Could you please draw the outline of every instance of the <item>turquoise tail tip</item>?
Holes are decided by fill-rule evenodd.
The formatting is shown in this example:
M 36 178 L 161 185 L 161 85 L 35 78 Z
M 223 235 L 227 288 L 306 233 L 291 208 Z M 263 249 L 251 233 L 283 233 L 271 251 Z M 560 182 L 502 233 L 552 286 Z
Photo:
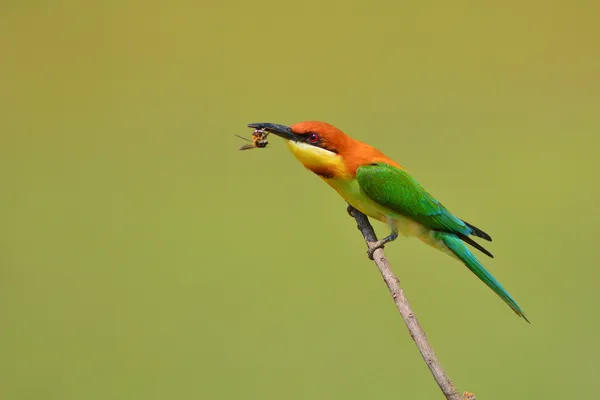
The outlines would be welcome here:
M 523 318 L 526 322 L 531 323 L 521 308 L 508 292 L 502 286 L 484 267 L 479 261 L 471 252 L 467 246 L 456 235 L 438 231 L 437 236 L 446 246 L 455 255 L 482 281 L 491 289 L 519 316 Z

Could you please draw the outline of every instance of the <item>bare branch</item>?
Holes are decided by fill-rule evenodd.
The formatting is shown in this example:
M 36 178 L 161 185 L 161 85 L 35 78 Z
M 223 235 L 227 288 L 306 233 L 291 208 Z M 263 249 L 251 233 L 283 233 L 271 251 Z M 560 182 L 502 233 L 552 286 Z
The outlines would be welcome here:
M 373 252 L 373 259 L 377 266 L 409 331 L 410 335 L 417 346 L 421 354 L 432 374 L 436 382 L 448 400 L 475 400 L 475 396 L 471 393 L 465 392 L 463 396 L 459 395 L 451 380 L 442 367 L 435 353 L 417 319 L 406 297 L 398 279 L 392 271 L 381 247 Z M 375 233 L 367 217 L 359 211 L 348 205 L 348 213 L 354 217 L 367 245 L 377 241 Z

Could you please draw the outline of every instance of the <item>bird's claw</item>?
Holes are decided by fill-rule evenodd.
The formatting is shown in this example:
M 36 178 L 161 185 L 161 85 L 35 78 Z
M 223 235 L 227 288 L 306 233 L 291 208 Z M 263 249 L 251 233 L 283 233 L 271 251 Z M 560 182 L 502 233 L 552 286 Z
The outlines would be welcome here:
M 379 249 L 383 249 L 387 241 L 381 240 L 380 240 L 376 242 L 370 242 L 367 244 L 368 248 L 367 253 L 369 259 L 373 260 L 374 258 L 373 254 L 375 250 Z

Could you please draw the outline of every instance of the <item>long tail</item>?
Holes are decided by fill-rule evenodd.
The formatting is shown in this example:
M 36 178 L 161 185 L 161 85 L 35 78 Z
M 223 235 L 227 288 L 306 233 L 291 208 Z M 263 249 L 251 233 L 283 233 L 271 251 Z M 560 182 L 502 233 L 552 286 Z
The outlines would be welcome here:
M 495 278 L 491 275 L 471 252 L 466 245 L 462 242 L 460 238 L 453 234 L 441 232 L 436 232 L 437 238 L 443 242 L 451 252 L 455 254 L 472 272 L 508 304 L 515 313 L 523 318 L 529 323 L 529 321 L 521 308 L 510 295 Z

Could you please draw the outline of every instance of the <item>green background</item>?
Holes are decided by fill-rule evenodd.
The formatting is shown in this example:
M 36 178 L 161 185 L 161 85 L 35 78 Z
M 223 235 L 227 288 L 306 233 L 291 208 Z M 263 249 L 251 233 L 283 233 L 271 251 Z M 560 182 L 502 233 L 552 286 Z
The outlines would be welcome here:
M 295 161 L 281 141 L 273 136 L 270 148 L 239 153 L 237 134 L 250 135 L 247 123 L 265 121 L 285 124 L 322 119 L 379 148 L 403 165 L 452 211 L 493 235 L 494 260 L 483 260 L 525 310 L 533 324 L 520 320 L 460 263 L 412 239 L 400 239 L 385 250 L 443 364 L 459 389 L 473 391 L 483 400 L 597 398 L 598 346 L 598 238 L 600 93 L 599 2 L 587 1 L 404 2 L 282 1 L 3 1 L 0 5 L 0 399 L 438 399 L 442 397 L 409 336 L 374 265 L 366 258 L 363 240 L 337 194 Z

